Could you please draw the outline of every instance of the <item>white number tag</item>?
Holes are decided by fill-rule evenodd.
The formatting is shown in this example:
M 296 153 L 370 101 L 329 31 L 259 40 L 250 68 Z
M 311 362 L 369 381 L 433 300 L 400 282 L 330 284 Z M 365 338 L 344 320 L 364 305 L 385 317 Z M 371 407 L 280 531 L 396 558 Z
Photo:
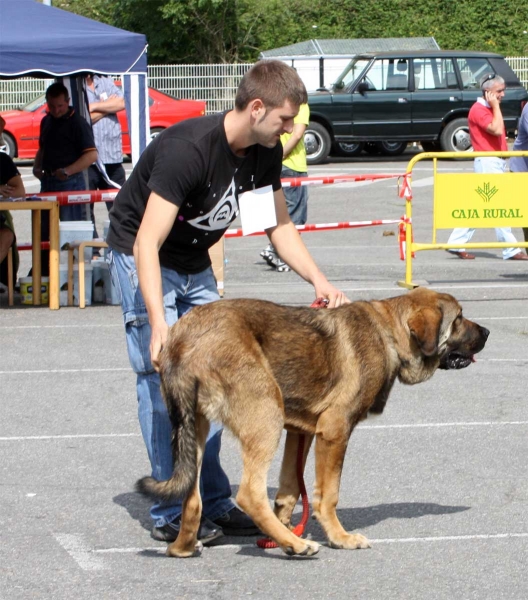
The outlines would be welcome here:
M 277 225 L 273 190 L 271 185 L 262 188 L 256 189 L 243 193 L 238 200 L 240 211 L 243 235 L 248 235 Z

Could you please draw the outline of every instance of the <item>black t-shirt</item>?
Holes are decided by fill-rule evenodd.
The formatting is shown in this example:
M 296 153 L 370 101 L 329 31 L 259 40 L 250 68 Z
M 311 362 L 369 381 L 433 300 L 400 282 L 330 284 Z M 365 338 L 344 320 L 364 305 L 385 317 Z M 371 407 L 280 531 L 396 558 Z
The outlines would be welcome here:
M 179 207 L 177 218 L 159 253 L 161 265 L 185 274 L 200 273 L 210 265 L 208 249 L 219 240 L 238 213 L 238 197 L 241 193 L 269 185 L 276 191 L 281 187 L 280 178 L 282 159 L 282 147 L 280 143 L 272 149 L 257 145 L 250 146 L 245 157 L 237 157 L 229 147 L 224 128 L 225 114 L 215 114 L 184 121 L 166 129 L 155 138 L 144 151 L 131 175 L 116 197 L 110 213 L 110 225 L 107 241 L 110 246 L 127 255 L 132 255 L 134 242 L 144 214 L 151 191 Z
M 20 174 L 18 170 L 13 161 L 6 153 L 0 152 L 0 185 L 6 185 L 10 179 L 11 179 L 15 176 Z
M 42 161 L 42 168 L 48 173 L 68 166 L 80 158 L 85 151 L 96 149 L 90 124 L 71 108 L 67 114 L 60 118 L 55 118 L 48 114 L 42 119 L 40 133 L 39 145 L 43 152 Z
M 6 154 L 0 151 L 0 185 L 4 185 L 8 183 L 10 179 L 20 174 L 16 166 L 11 158 Z M 12 217 L 9 211 L 0 211 L 0 229 L 8 229 L 15 234 Z M 7 261 L 1 263 L 2 267 L 0 269 L 0 281 L 6 285 L 7 285 Z M 18 269 L 18 252 L 16 248 L 16 237 L 11 246 L 14 252 L 14 274 L 16 280 L 16 273 Z M 1 196 L 0 200 L 5 200 Z

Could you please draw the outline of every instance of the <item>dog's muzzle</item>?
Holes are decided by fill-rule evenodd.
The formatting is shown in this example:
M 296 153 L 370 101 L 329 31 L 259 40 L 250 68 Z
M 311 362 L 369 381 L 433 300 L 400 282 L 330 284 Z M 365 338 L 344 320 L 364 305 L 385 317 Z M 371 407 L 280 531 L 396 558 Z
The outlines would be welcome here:
M 476 362 L 474 355 L 482 350 L 490 333 L 489 330 L 483 327 L 479 326 L 479 340 L 475 348 L 472 349 L 472 353 L 464 354 L 457 350 L 446 353 L 441 359 L 439 367 L 441 369 L 449 370 L 462 369 L 468 367 L 471 363 Z

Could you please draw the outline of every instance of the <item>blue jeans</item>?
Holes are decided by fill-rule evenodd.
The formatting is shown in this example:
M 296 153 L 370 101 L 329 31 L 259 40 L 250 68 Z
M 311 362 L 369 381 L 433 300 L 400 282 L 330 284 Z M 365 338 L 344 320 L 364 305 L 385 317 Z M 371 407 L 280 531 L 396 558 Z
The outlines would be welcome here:
M 82 172 L 70 176 L 67 180 L 62 181 L 52 176 L 44 176 L 41 182 L 41 192 L 77 191 L 88 189 Z M 60 221 L 77 221 L 84 220 L 86 214 L 85 205 L 80 203 L 68 205 L 60 206 Z M 43 216 L 48 211 L 42 211 Z
M 284 193 L 289 214 L 294 225 L 304 225 L 307 221 L 307 212 L 308 190 L 306 186 L 299 186 L 293 187 L 289 186 L 282 189 Z M 298 172 L 283 166 L 281 172 L 281 178 L 292 177 L 307 177 L 307 172 Z
M 497 157 L 479 157 L 474 160 L 474 171 L 477 173 L 501 173 L 505 172 L 506 166 L 506 161 Z M 450 251 L 459 252 L 464 250 L 463 246 L 470 241 L 475 231 L 475 228 L 455 228 L 451 234 L 447 243 L 452 244 L 460 244 L 461 248 Z M 498 242 L 503 242 L 516 243 L 517 241 L 509 226 L 503 228 L 495 228 L 496 236 Z M 521 248 L 512 247 L 508 248 L 502 248 L 504 261 L 509 259 L 517 253 L 521 252 Z
M 171 423 L 160 390 L 160 377 L 152 366 L 150 358 L 150 347 L 151 330 L 145 305 L 139 286 L 134 257 L 111 250 L 108 255 L 108 261 L 114 285 L 120 290 L 129 359 L 137 378 L 138 413 L 140 426 L 152 468 L 152 476 L 159 480 L 166 480 L 171 477 L 173 470 L 171 442 Z M 183 275 L 165 267 L 161 267 L 165 314 L 169 327 L 194 306 L 208 303 L 220 299 L 211 267 L 195 275 Z M 203 514 L 213 520 L 233 508 L 230 483 L 220 464 L 221 435 L 222 427 L 215 423 L 211 424 L 202 466 L 200 486 L 203 504 Z M 163 502 L 153 504 L 150 513 L 156 527 L 160 527 L 172 521 L 181 514 L 183 503 L 179 500 L 171 503 Z

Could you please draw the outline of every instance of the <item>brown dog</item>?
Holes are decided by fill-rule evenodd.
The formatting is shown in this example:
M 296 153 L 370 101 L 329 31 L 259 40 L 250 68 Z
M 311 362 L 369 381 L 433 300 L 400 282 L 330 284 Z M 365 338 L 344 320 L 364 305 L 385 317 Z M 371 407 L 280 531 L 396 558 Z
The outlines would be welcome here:
M 341 472 L 347 444 L 354 426 L 370 412 L 382 412 L 396 377 L 404 384 L 417 384 L 430 378 L 438 368 L 464 368 L 484 346 L 490 331 L 462 317 L 462 309 L 454 297 L 419 287 L 408 294 L 380 301 L 360 301 L 329 310 L 283 306 L 260 300 L 224 300 L 197 307 L 172 327 L 160 361 L 162 388 L 173 426 L 174 473 L 171 479 L 161 483 L 149 476 L 138 481 L 137 489 L 145 495 L 166 499 L 184 497 L 181 531 L 166 553 L 183 558 L 200 552 L 201 545 L 197 540 L 201 511 L 199 472 L 210 420 L 223 422 L 239 440 L 245 468 L 236 501 L 265 533 L 289 555 L 314 555 L 320 547 L 315 542 L 299 538 L 290 531 L 290 518 L 300 493 L 295 472 L 298 435 L 315 436 L 316 476 L 312 510 L 323 528 L 332 547 L 353 549 L 369 547 L 366 537 L 345 531 L 336 515 Z M 267 473 L 284 428 L 288 431 L 274 513 L 267 497 Z

